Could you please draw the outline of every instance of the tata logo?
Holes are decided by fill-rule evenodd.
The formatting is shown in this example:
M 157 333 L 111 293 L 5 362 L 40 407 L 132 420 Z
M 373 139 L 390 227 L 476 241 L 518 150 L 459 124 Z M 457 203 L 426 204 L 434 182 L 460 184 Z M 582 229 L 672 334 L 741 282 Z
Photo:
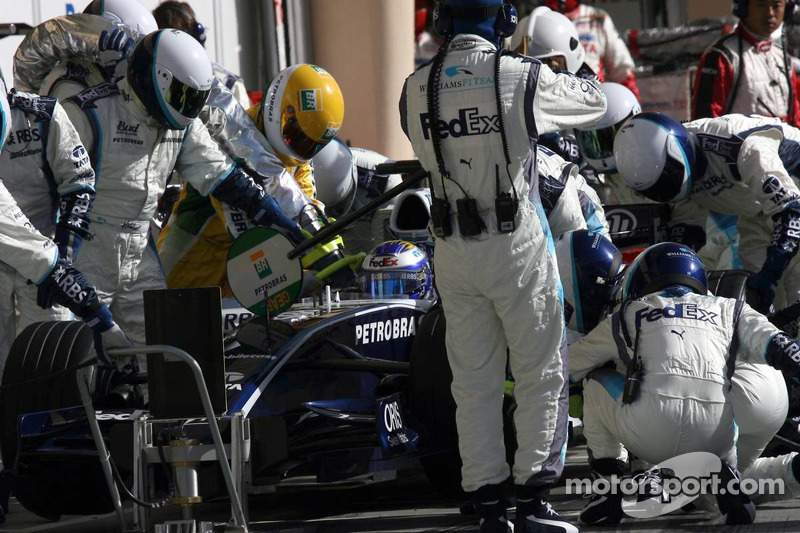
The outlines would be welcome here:
M 370 267 L 376 268 L 398 266 L 398 259 L 394 257 L 390 256 L 386 256 L 380 257 L 372 257 L 370 260 Z
M 609 228 L 610 234 L 615 235 L 629 233 L 637 229 L 638 223 L 637 219 L 630 211 L 623 209 L 612 209 L 605 212 Z
M 467 108 L 458 110 L 458 117 L 448 122 L 439 118 L 436 126 L 442 139 L 450 136 L 457 138 L 464 136 L 481 135 L 500 132 L 499 118 L 498 115 L 488 116 L 480 115 L 478 108 Z M 425 140 L 430 139 L 431 123 L 431 119 L 428 113 L 423 113 L 420 116 L 423 133 Z

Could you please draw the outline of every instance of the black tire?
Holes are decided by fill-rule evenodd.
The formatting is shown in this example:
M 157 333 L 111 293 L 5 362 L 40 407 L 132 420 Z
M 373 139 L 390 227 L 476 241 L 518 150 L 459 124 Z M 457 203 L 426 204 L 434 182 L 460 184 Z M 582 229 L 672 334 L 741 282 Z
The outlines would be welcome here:
M 14 469 L 13 493 L 21 504 L 31 512 L 51 520 L 58 520 L 62 514 L 97 514 L 111 512 L 113 508 L 94 447 L 83 447 L 69 454 L 36 454 L 18 450 L 18 419 L 23 414 L 82 405 L 76 379 L 76 368 L 95 359 L 92 330 L 80 322 L 41 322 L 29 326 L 14 341 L 8 355 L 0 391 L 0 444 L 5 468 Z
M 430 483 L 445 496 L 459 498 L 465 496 L 461 486 L 461 461 L 458 450 L 458 439 L 455 417 L 456 406 L 450 391 L 452 375 L 447 358 L 444 336 L 445 328 L 445 318 L 441 306 L 436 306 L 428 312 L 417 330 L 411 351 L 408 387 L 408 404 L 412 415 L 420 424 L 422 455 L 421 462 Z

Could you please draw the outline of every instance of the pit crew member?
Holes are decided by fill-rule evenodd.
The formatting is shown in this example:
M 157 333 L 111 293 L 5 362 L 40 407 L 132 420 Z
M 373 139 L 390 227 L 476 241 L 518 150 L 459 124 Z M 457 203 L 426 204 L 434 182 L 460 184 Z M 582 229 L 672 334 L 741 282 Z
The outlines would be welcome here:
M 507 360 L 516 379 L 515 395 L 519 406 L 514 415 L 518 444 L 513 474 L 517 492 L 516 532 L 538 531 L 546 525 L 554 531 L 578 531 L 548 504 L 547 489 L 560 477 L 567 426 L 563 311 L 551 239 L 538 196 L 538 186 L 526 168 L 533 165 L 537 135 L 589 123 L 605 112 L 605 98 L 593 82 L 554 72 L 533 58 L 500 52 L 499 41 L 513 33 L 517 15 L 512 5 L 498 1 L 459 0 L 437 5 L 437 32 L 448 38 L 432 62 L 407 78 L 400 101 L 401 124 L 424 168 L 431 173 L 433 204 L 431 215 L 436 237 L 436 281 L 448 322 L 446 344 L 453 375 L 452 391 L 457 407 L 456 418 L 462 462 L 462 487 L 473 496 L 481 521 L 481 531 L 510 531 L 500 486 L 510 474 L 503 445 L 501 412 Z
M 12 90 L 6 94 L 0 94 L 10 107 L 9 118 L 14 125 L 0 154 L 3 183 L 31 224 L 44 236 L 55 240 L 61 257 L 72 264 L 84 238 L 89 238 L 89 215 L 95 195 L 94 187 L 95 175 L 87 153 L 72 123 L 59 103 L 53 98 Z M 18 270 L 0 261 L 0 374 L 4 365 L 6 354 L 16 334 L 34 322 L 57 320 L 71 320 L 72 316 L 69 310 L 57 305 L 51 307 L 48 302 L 39 302 L 45 309 L 37 305 L 37 290 Z
M 800 191 L 794 181 L 800 160 L 795 154 L 800 147 L 800 131 L 774 118 L 738 115 L 692 121 L 682 125 L 667 116 L 655 113 L 645 113 L 633 117 L 623 125 L 614 142 L 614 153 L 619 173 L 628 185 L 650 199 L 663 202 L 677 202 L 672 211 L 670 239 L 687 244 L 697 251 L 705 242 L 704 226 L 708 210 L 723 214 L 738 215 L 741 259 L 745 268 L 758 274 L 747 283 L 761 296 L 756 308 L 765 313 L 773 302 L 780 308 L 800 298 L 800 278 L 797 274 L 798 262 L 795 258 L 800 237 Z
M 76 265 L 95 280 L 99 294 L 124 325 L 134 343 L 144 343 L 143 290 L 165 287 L 164 275 L 149 233 L 149 226 L 169 174 L 176 169 L 203 194 L 212 194 L 222 201 L 240 208 L 259 225 L 276 225 L 299 237 L 299 226 L 284 215 L 277 203 L 240 168 L 221 152 L 197 117 L 206 102 L 213 78 L 209 59 L 202 47 L 194 38 L 177 30 L 158 30 L 139 41 L 131 54 L 127 78 L 91 87 L 62 102 L 89 153 L 98 176 L 96 187 L 97 195 L 91 216 L 94 239 L 83 246 Z
M 796 2 L 752 0 L 733 0 L 733 14 L 739 18 L 739 23 L 731 34 L 723 36 L 706 50 L 700 60 L 693 89 L 692 119 L 718 117 L 733 113 L 750 114 L 778 117 L 794 126 L 800 126 L 800 84 L 792 57 L 788 54 L 783 19 L 789 18 Z

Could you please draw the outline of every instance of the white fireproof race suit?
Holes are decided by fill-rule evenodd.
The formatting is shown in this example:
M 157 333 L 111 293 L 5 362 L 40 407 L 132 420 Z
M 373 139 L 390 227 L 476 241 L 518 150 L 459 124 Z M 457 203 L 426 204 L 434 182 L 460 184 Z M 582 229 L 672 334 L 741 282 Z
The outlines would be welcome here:
M 407 78 L 400 101 L 401 124 L 424 168 L 432 172 L 435 197 L 450 201 L 453 235 L 436 238 L 436 277 L 448 324 L 446 342 L 453 377 L 452 392 L 457 405 L 456 417 L 462 461 L 462 485 L 465 491 L 503 482 L 509 475 L 502 438 L 502 406 L 508 346 L 511 370 L 516 380 L 515 394 L 518 405 L 514 418 L 518 443 L 513 474 L 516 484 L 546 488 L 561 476 L 567 429 L 567 389 L 562 300 L 553 244 L 538 194 L 535 149 L 537 135 L 595 122 L 606 111 L 605 97 L 594 83 L 565 74 L 555 74 L 537 60 L 514 54 L 503 54 L 500 65 L 500 97 L 510 160 L 507 174 L 495 92 L 496 46 L 476 35 L 459 34 L 449 43 L 438 88 L 440 107 L 438 121 L 429 115 L 426 95 L 431 65 L 424 66 Z M 512 181 L 520 201 L 513 233 L 498 233 L 494 204 L 497 192 L 512 194 Z M 474 199 L 486 230 L 473 237 L 460 236 L 456 200 L 466 197 Z M 433 127 L 441 131 L 443 158 L 453 181 L 441 180 L 431 138 Z M 499 187 L 494 178 L 499 165 Z
M 61 106 L 55 99 L 12 90 L 8 95 L 13 126 L 0 155 L 3 183 L 33 226 L 46 237 L 54 238 L 60 203 L 64 205 L 59 225 L 65 228 L 61 236 L 67 237 L 72 234 L 70 221 L 77 222 L 77 230 L 84 232 L 88 224 L 86 212 L 91 206 L 95 176 L 87 154 L 75 129 Z M 8 349 L 16 334 L 33 322 L 72 319 L 72 313 L 66 308 L 56 305 L 48 309 L 41 309 L 37 304 L 37 288 L 11 266 L 0 260 L 0 374 L 3 367 Z M 76 218 L 69 220 L 74 211 Z M 66 241 L 65 248 L 72 249 Z
M 543 208 L 548 221 L 553 239 L 557 241 L 566 231 L 585 229 L 608 236 L 609 230 L 602 205 L 596 193 L 579 173 L 577 165 L 567 161 L 547 147 L 537 145 L 537 168 L 539 179 L 539 193 Z
M 219 149 L 200 120 L 196 119 L 184 130 L 169 130 L 159 126 L 149 115 L 124 78 L 117 83 L 107 83 L 89 88 L 63 103 L 90 154 L 97 176 L 97 195 L 91 215 L 94 238 L 83 246 L 76 265 L 95 284 L 99 298 L 108 305 L 120 325 L 134 343 L 143 344 L 145 340 L 143 301 L 143 290 L 165 288 L 165 279 L 154 244 L 150 238 L 149 226 L 168 177 L 174 168 L 202 194 L 209 194 L 234 172 L 235 165 Z
M 758 272 L 765 263 L 768 247 L 792 248 L 796 250 L 797 238 L 791 235 L 791 219 L 797 220 L 800 200 L 800 192 L 792 177 L 800 177 L 800 130 L 782 123 L 779 119 L 740 115 L 728 115 L 723 117 L 697 120 L 683 124 L 693 139 L 697 161 L 692 176 L 692 192 L 688 199 L 676 204 L 672 212 L 670 238 L 676 241 L 674 227 L 683 226 L 685 236 L 705 226 L 709 209 L 721 214 L 737 215 L 740 239 L 739 254 L 745 269 Z M 800 262 L 795 255 L 779 280 L 775 304 L 779 309 L 800 298 Z M 683 241 L 692 246 L 691 241 Z
M 775 350 L 783 350 L 785 336 L 762 315 L 745 303 L 732 299 L 695 294 L 682 289 L 654 293 L 632 302 L 623 310 L 631 348 L 625 338 L 620 310 L 609 316 L 581 340 L 569 346 L 570 375 L 574 380 L 588 377 L 584 389 L 584 431 L 593 459 L 611 458 L 626 461 L 628 449 L 642 460 L 655 464 L 684 453 L 699 451 L 715 453 L 724 461 L 736 466 L 734 410 L 739 424 L 748 427 L 748 437 L 763 424 L 751 419 L 761 416 L 757 410 L 743 408 L 738 402 L 746 401 L 745 394 L 730 395 L 731 378 L 741 371 L 742 390 L 760 394 L 776 375 L 776 387 L 780 382 L 780 373 L 754 371 L 752 365 L 776 364 Z M 625 376 L 616 371 L 598 368 L 608 361 L 614 361 L 621 370 L 632 360 L 635 341 L 643 369 L 639 397 L 629 404 L 622 404 Z M 747 467 L 761 451 L 757 442 L 749 449 L 747 443 L 739 452 L 742 467 Z M 786 404 L 778 401 L 774 408 L 785 412 Z M 761 435 L 764 445 L 772 435 Z

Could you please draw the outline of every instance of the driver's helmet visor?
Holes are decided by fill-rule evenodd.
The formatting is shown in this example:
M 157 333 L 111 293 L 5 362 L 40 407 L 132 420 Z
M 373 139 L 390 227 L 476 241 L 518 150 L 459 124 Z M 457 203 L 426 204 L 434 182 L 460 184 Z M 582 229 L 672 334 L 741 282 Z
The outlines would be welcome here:
M 284 116 L 282 130 L 282 138 L 285 144 L 300 158 L 304 160 L 309 160 L 320 151 L 323 147 L 327 145 L 330 139 L 316 140 L 308 136 L 302 129 L 294 114 L 288 111 Z
M 424 288 L 427 278 L 427 274 L 423 271 L 416 272 L 408 271 L 392 271 L 388 272 L 368 272 L 360 276 L 361 290 L 364 293 L 369 295 L 373 298 L 392 298 L 405 297 L 416 293 Z
M 618 131 L 628 118 L 624 119 L 611 126 L 590 131 L 576 130 L 575 132 L 577 142 L 584 157 L 588 159 L 597 160 L 609 159 L 613 158 L 613 152 L 614 140 Z
M 165 96 L 169 105 L 184 117 L 192 119 L 198 117 L 203 107 L 206 103 L 210 90 L 193 89 L 175 78 L 173 78 Z

